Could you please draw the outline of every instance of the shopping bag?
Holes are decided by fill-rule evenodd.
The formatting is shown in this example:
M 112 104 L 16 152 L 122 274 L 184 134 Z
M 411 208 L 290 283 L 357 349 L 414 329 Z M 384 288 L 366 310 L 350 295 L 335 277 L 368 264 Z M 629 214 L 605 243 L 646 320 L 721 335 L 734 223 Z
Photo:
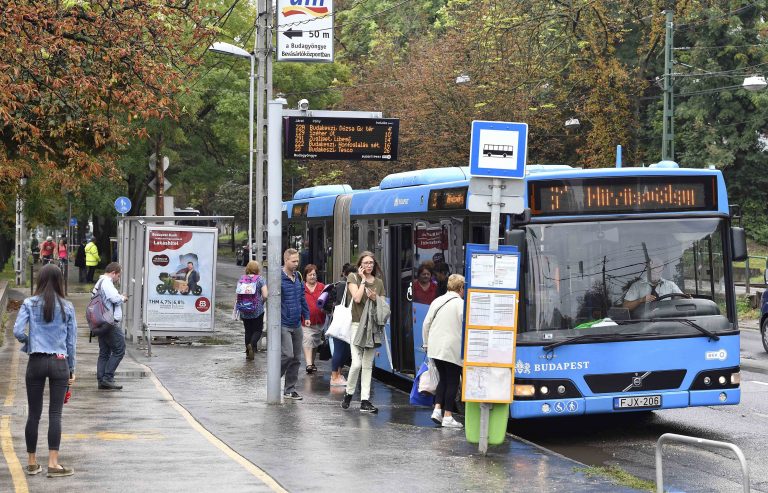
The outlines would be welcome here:
M 331 360 L 332 355 L 328 339 L 324 337 L 322 344 L 317 348 L 318 352 L 318 358 L 323 361 Z
M 409 400 L 411 405 L 430 407 L 433 405 L 433 395 L 426 393 L 419 393 L 419 386 L 420 380 L 424 373 L 429 369 L 426 361 L 424 361 L 416 374 L 410 394 Z
M 419 386 L 419 392 L 426 392 L 430 394 L 435 394 L 436 392 L 439 381 L 439 375 L 433 360 L 430 358 L 427 363 L 428 369 L 421 375 Z
M 350 344 L 352 333 L 351 335 L 352 316 L 351 307 L 346 306 L 346 300 L 347 290 L 345 289 L 341 303 L 334 308 L 332 319 L 328 327 L 326 335 L 339 339 Z

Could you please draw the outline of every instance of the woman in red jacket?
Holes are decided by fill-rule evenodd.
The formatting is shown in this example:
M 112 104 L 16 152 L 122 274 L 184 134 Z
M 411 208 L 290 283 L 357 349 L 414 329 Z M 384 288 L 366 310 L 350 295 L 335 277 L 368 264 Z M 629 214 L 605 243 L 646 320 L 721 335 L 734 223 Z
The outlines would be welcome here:
M 322 330 L 325 320 L 325 314 L 322 309 L 318 306 L 318 299 L 322 293 L 325 287 L 323 283 L 319 282 L 317 276 L 317 266 L 313 264 L 307 264 L 304 269 L 304 292 L 310 315 L 309 320 L 303 320 L 303 347 L 306 363 L 306 372 L 309 374 L 316 372 L 317 369 L 314 363 L 318 351 L 317 348 L 322 344 L 323 336 Z

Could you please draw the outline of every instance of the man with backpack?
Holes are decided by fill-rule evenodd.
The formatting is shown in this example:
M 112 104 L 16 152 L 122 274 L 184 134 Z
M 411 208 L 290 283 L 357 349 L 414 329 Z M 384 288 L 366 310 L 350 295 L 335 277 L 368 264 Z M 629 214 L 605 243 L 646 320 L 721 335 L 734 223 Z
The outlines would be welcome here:
M 121 326 L 122 314 L 122 304 L 128 300 L 126 296 L 120 294 L 113 284 L 120 280 L 121 268 L 120 263 L 112 262 L 105 268 L 105 274 L 101 276 L 91 292 L 93 296 L 101 296 L 104 302 L 105 307 L 113 313 L 114 325 L 98 335 L 99 345 L 99 354 L 97 364 L 97 371 L 98 389 L 103 390 L 119 390 L 123 387 L 115 383 L 114 378 L 115 371 L 123 358 L 125 353 L 125 336 Z

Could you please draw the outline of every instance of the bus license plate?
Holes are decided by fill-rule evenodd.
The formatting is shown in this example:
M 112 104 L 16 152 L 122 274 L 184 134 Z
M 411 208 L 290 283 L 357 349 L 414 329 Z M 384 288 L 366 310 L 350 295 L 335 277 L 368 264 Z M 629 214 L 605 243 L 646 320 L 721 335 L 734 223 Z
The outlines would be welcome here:
M 657 408 L 661 406 L 661 395 L 647 395 L 645 396 L 637 396 L 617 398 L 614 399 L 614 409 L 639 408 Z

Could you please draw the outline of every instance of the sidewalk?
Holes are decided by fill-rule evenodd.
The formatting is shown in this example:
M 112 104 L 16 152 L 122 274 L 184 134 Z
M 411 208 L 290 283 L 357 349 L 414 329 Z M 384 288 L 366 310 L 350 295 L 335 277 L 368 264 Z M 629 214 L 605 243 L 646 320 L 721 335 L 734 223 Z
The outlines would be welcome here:
M 95 378 L 97 342 L 89 344 L 83 319 L 79 321 L 77 384 L 64 411 L 61 462 L 76 469 L 74 477 L 49 479 L 42 475 L 29 477 L 19 473 L 26 460 L 24 437 L 26 407 L 23 374 L 27 362 L 7 327 L 5 347 L 0 348 L 0 397 L 6 403 L 2 409 L 4 466 L 0 467 L 0 491 L 181 491 L 211 492 L 268 491 L 333 491 L 354 490 L 370 492 L 421 491 L 620 492 L 629 490 L 604 479 L 585 477 L 580 464 L 509 436 L 502 446 L 491 447 L 486 458 L 478 454 L 476 445 L 467 444 L 462 431 L 436 428 L 430 420 L 428 410 L 408 405 L 408 395 L 375 381 L 372 400 L 380 409 L 378 416 L 359 413 L 356 400 L 347 412 L 339 407 L 344 388 L 330 389 L 327 363 L 321 364 L 319 373 L 308 377 L 302 369 L 298 387 L 305 400 L 276 406 L 266 405 L 266 353 L 258 353 L 254 361 L 246 361 L 242 349 L 242 328 L 237 322 L 223 321 L 216 338 L 221 344 L 154 345 L 151 360 L 131 344 L 116 377 L 125 390 L 113 392 L 97 390 Z M 47 458 L 45 439 L 47 420 L 44 414 L 38 446 L 41 462 Z M 72 294 L 78 315 L 83 313 L 88 294 Z M 227 317 L 221 307 L 216 321 Z M 27 294 L 12 291 L 13 298 Z

